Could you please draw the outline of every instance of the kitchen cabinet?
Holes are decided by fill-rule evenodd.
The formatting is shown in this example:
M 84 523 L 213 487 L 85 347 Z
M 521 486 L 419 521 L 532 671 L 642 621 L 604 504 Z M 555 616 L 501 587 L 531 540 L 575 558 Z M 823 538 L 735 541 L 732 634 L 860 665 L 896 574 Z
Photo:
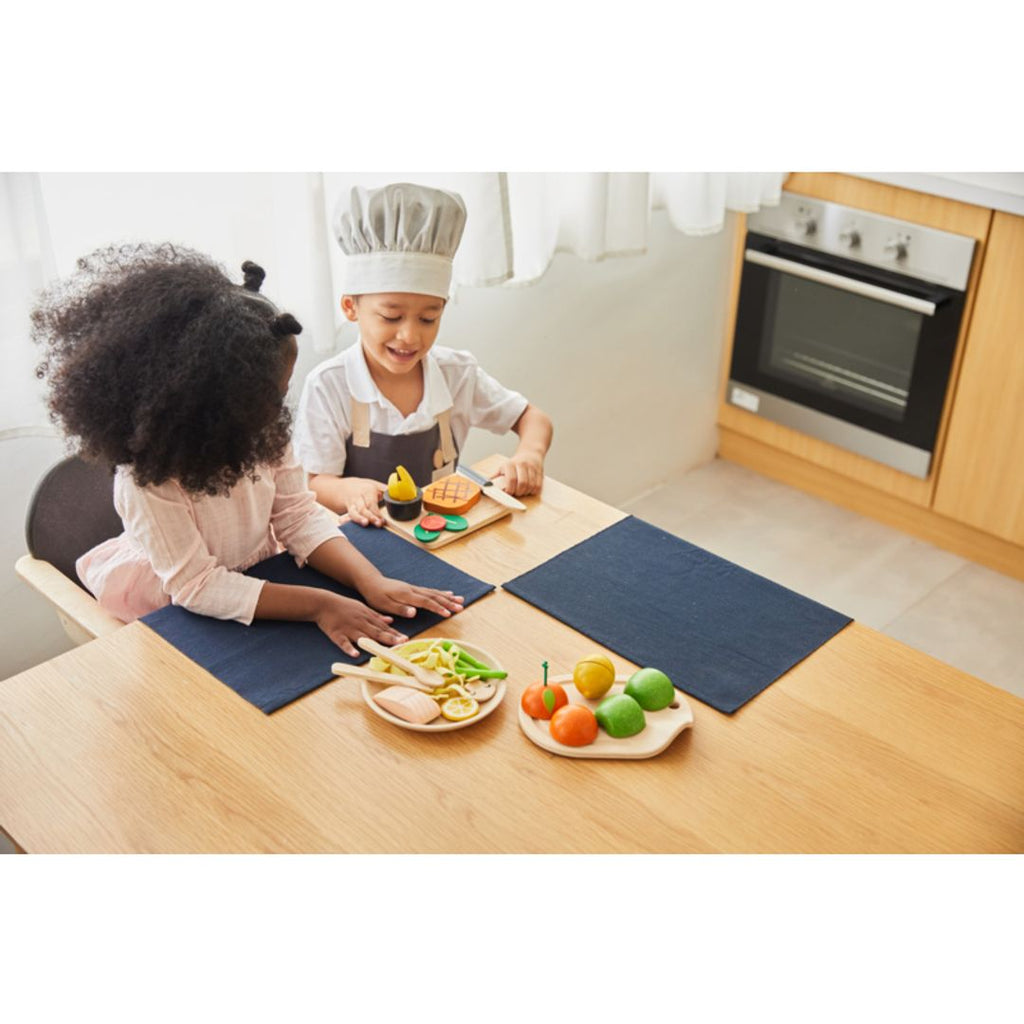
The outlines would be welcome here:
M 933 506 L 936 512 L 1024 547 L 1024 217 L 996 211 L 993 220 L 953 405 Z

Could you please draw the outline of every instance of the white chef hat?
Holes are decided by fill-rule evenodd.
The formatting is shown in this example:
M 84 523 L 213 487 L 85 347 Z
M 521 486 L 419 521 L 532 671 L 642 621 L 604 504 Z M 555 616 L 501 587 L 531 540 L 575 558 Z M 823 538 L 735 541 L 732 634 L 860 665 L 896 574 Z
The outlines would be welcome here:
M 344 198 L 338 203 L 333 220 L 334 235 L 344 253 L 343 286 L 345 294 L 355 295 L 386 292 L 405 292 L 448 298 L 451 283 L 452 262 L 462 236 L 466 220 L 466 207 L 457 194 L 415 184 L 395 183 L 376 189 L 352 188 L 346 208 Z

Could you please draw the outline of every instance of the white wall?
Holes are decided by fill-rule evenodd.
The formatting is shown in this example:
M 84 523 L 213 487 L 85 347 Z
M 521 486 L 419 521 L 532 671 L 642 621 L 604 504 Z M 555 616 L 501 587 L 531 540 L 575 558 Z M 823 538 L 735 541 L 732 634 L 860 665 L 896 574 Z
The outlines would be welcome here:
M 620 504 L 713 457 L 717 440 L 715 426 L 718 382 L 727 298 L 733 215 L 725 232 L 700 239 L 675 232 L 662 211 L 654 212 L 650 250 L 644 255 L 586 263 L 574 256 L 559 253 L 544 278 L 523 288 L 463 290 L 446 312 L 441 334 L 444 344 L 473 349 L 489 372 L 548 412 L 555 424 L 555 439 L 546 467 L 551 475 L 612 504 Z M 514 446 L 514 435 L 496 447 L 494 435 L 474 433 L 465 452 L 469 461 L 496 449 L 508 453 Z
M 444 314 L 440 343 L 473 350 L 490 373 L 547 411 L 555 422 L 555 442 L 546 467 L 552 476 L 617 505 L 714 456 L 717 387 L 727 296 L 733 214 L 724 233 L 699 239 L 682 235 L 656 210 L 647 254 L 592 263 L 560 253 L 542 280 L 526 287 L 462 289 Z M 131 236 L 120 228 L 112 238 L 110 209 L 134 227 L 133 236 L 162 240 L 187 214 L 194 225 L 196 202 L 206 202 L 208 226 L 174 239 L 210 253 L 230 268 L 251 257 L 268 268 L 266 291 L 307 324 L 290 398 L 294 403 L 304 375 L 324 356 L 313 347 L 333 333 L 333 310 L 313 301 L 322 285 L 322 236 L 292 237 L 319 200 L 312 177 L 304 175 L 43 175 L 58 270 L 65 274 L 85 248 Z M 62 453 L 59 440 L 20 438 L 3 442 L 4 496 L 0 518 L 0 679 L 70 647 L 47 605 L 14 576 L 13 563 L 24 551 L 24 513 L 34 483 Z M 493 451 L 510 452 L 515 439 L 475 433 L 463 453 L 470 462 Z M 59 218 L 76 220 L 75 247 L 71 246 Z M 299 258 L 279 257 L 299 246 Z

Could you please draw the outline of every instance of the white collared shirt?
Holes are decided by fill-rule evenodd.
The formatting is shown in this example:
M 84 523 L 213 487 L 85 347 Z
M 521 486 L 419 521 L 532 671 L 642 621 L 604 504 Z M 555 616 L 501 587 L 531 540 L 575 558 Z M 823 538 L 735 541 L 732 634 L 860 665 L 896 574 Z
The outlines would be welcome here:
M 294 447 L 307 473 L 343 475 L 346 458 L 345 443 L 352 433 L 351 399 L 369 406 L 371 432 L 393 435 L 413 434 L 432 428 L 439 414 L 451 408 L 451 429 L 456 446 L 461 450 L 471 427 L 478 427 L 499 435 L 508 432 L 529 404 L 524 396 L 503 386 L 481 368 L 471 352 L 434 345 L 424 358 L 424 395 L 417 410 L 405 417 L 379 390 L 367 366 L 360 340 L 312 370 L 304 384 L 295 420 Z

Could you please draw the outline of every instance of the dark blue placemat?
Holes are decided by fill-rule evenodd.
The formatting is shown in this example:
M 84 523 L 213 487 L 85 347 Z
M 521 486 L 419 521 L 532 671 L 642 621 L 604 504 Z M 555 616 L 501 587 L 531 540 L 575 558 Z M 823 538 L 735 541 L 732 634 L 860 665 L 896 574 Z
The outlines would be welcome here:
M 167 606 L 143 617 L 142 621 L 194 661 L 267 714 L 278 709 L 332 679 L 331 666 L 334 661 L 357 665 L 369 659 L 365 652 L 354 658 L 343 653 L 314 623 L 258 620 L 249 625 L 197 615 L 177 606 Z M 462 595 L 467 607 L 495 587 L 461 571 L 385 529 L 365 528 L 349 523 L 340 529 L 384 575 Z M 359 594 L 309 567 L 299 568 L 290 554 L 281 554 L 255 564 L 245 574 L 272 582 L 320 587 L 360 600 Z M 414 619 L 396 618 L 393 626 L 411 637 L 445 620 L 440 616 L 420 609 Z
M 851 619 L 636 518 L 628 517 L 504 585 L 505 589 L 636 664 L 660 668 L 683 691 L 721 711 L 734 712 L 849 623 Z

